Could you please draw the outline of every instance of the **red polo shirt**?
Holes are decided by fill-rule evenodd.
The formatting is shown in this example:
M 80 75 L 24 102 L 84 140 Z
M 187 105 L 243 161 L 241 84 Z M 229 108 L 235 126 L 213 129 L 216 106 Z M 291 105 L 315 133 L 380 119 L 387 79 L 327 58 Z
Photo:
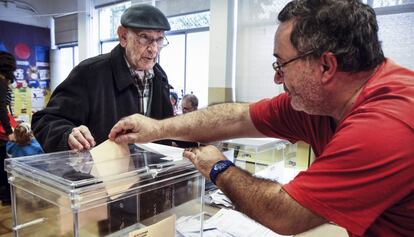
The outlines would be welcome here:
M 401 67 L 387 59 L 364 87 L 349 114 L 337 126 L 330 117 L 322 116 L 312 116 L 293 110 L 287 94 L 282 94 L 274 98 L 260 101 L 251 105 L 250 112 L 253 123 L 259 131 L 270 137 L 284 138 L 292 142 L 302 140 L 311 144 L 317 158 L 307 171 L 301 173 L 284 188 L 298 203 L 329 220 L 347 229 L 350 236 L 388 237 L 393 236 L 414 236 L 414 72 Z

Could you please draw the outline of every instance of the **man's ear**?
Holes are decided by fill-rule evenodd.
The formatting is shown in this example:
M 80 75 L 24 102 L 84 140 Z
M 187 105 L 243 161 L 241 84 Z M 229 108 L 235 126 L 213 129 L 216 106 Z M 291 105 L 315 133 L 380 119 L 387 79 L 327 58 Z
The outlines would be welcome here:
M 117 30 L 118 38 L 121 46 L 124 47 L 126 46 L 127 42 L 127 35 L 128 31 L 127 28 L 123 27 L 124 26 L 119 26 Z
M 337 61 L 335 55 L 331 52 L 326 52 L 324 53 L 323 53 L 320 59 L 320 63 L 321 63 L 320 69 L 322 74 L 322 81 L 325 83 L 329 82 L 329 81 L 333 76 L 336 72 L 337 68 Z

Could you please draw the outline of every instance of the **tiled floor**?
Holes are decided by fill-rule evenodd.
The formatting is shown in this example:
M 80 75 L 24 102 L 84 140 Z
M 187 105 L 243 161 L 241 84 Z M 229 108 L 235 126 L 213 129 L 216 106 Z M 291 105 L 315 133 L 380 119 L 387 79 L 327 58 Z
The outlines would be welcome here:
M 12 221 L 11 206 L 9 205 L 5 205 L 1 204 L 0 207 L 0 237 L 12 237 Z

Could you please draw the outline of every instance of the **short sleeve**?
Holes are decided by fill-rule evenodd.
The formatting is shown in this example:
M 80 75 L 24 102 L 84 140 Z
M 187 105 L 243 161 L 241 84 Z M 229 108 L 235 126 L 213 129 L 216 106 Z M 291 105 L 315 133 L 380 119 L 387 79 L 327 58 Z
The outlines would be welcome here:
M 412 156 L 414 149 L 412 142 L 414 138 L 414 134 L 410 127 L 400 121 L 383 114 L 370 112 L 350 116 L 339 128 L 320 156 L 310 167 L 307 171 L 301 173 L 293 180 L 283 187 L 298 203 L 329 220 L 345 228 L 355 234 L 362 235 L 380 215 L 387 215 L 386 211 L 395 206 L 397 202 L 410 194 L 414 188 L 414 160 Z

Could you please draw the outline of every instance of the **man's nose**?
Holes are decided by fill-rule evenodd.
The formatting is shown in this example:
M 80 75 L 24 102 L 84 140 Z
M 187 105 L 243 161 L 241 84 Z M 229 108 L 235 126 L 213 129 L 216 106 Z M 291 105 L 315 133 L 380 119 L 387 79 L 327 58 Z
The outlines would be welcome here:
M 279 73 L 275 72 L 274 76 L 274 80 L 275 84 L 281 84 L 283 83 L 283 79 L 281 75 Z
M 151 53 L 157 53 L 159 50 L 158 43 L 157 45 L 156 41 L 153 41 L 153 42 L 147 45 L 147 51 Z

